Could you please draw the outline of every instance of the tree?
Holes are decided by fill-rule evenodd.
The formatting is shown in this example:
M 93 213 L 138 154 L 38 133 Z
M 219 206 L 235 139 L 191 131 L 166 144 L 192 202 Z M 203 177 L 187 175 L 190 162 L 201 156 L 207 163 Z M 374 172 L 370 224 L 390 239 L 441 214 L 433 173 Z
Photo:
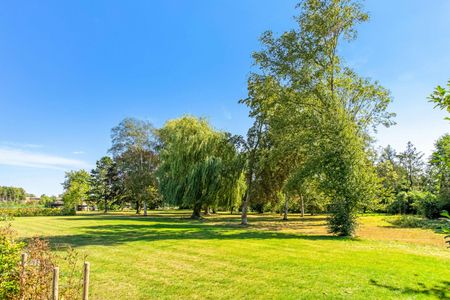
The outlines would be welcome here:
M 366 149 L 369 139 L 369 131 L 379 125 L 391 126 L 393 114 L 387 112 L 387 107 L 391 100 L 390 93 L 376 82 L 360 77 L 352 70 L 342 64 L 338 51 L 339 42 L 345 40 L 350 41 L 356 37 L 356 25 L 367 20 L 368 16 L 363 12 L 360 3 L 347 0 L 306 0 L 299 4 L 301 11 L 296 19 L 300 29 L 284 33 L 276 39 L 270 30 L 261 36 L 264 49 L 253 54 L 255 62 L 263 72 L 250 75 L 249 83 L 249 94 L 259 91 L 259 97 L 249 97 L 245 102 L 251 109 L 250 115 L 260 116 L 269 127 L 274 145 L 289 145 L 291 156 L 297 158 L 289 176 L 301 179 L 314 176 L 320 181 L 320 189 L 332 198 L 331 208 L 333 213 L 330 219 L 330 231 L 342 235 L 352 235 L 355 227 L 355 215 L 358 203 L 374 196 L 375 177 L 373 167 L 367 157 Z
M 20 201 L 25 200 L 27 194 L 23 188 L 16 187 L 0 186 L 0 201 Z
M 56 201 L 56 197 L 54 196 L 48 196 L 44 194 L 43 193 L 40 197 L 39 203 L 42 205 L 44 205 L 46 207 L 50 207 L 52 203 Z
M 434 106 L 437 107 L 441 109 L 446 109 L 449 114 L 450 112 L 450 79 L 447 84 L 447 89 L 444 88 L 438 85 L 435 89 L 433 93 L 429 97 L 429 102 L 433 102 L 437 105 Z M 447 120 L 450 120 L 450 118 L 446 117 Z
M 432 176 L 436 183 L 436 191 L 439 196 L 440 200 L 442 204 L 442 208 L 448 211 L 450 210 L 450 134 L 445 134 L 436 141 L 435 145 L 435 149 L 432 154 L 429 163 L 431 167 L 434 171 Z
M 420 177 L 423 173 L 424 163 L 422 159 L 424 154 L 417 150 L 415 146 L 409 141 L 407 144 L 406 150 L 398 155 L 399 160 L 401 165 L 404 169 L 406 173 L 407 181 L 408 179 L 409 190 L 411 190 L 415 187 L 419 187 L 419 183 Z
M 143 205 L 144 211 L 144 215 L 147 215 L 147 204 L 155 205 L 158 200 L 157 187 L 157 182 L 155 172 L 158 166 L 159 159 L 156 150 L 155 130 L 152 125 L 148 122 L 131 118 L 126 118 L 117 126 L 112 129 L 112 146 L 110 150 L 114 159 L 117 163 L 118 171 L 125 188 L 125 192 L 129 195 L 136 206 L 136 213 L 140 213 L 141 206 Z
M 241 176 L 238 168 L 233 167 L 234 171 L 231 174 L 227 173 L 231 164 L 237 163 L 238 156 L 234 145 L 230 141 L 226 134 L 213 130 L 206 120 L 190 116 L 186 116 L 169 121 L 159 130 L 161 163 L 158 173 L 160 185 L 160 190 L 166 202 L 180 206 L 193 208 L 192 218 L 198 219 L 202 208 L 207 208 L 218 203 L 222 199 L 239 193 L 237 189 L 242 190 Z
M 89 180 L 89 173 L 84 170 L 79 170 L 77 171 L 72 171 L 66 172 L 65 176 L 65 180 L 62 184 L 64 188 L 63 200 L 64 204 L 64 211 L 68 214 L 75 214 L 77 205 L 82 204 L 82 202 L 88 199 L 88 194 L 90 189 Z
M 254 198 L 255 190 L 258 190 L 255 187 L 256 177 L 258 166 L 258 162 L 260 161 L 261 153 L 266 146 L 267 148 L 267 127 L 260 118 L 256 117 L 253 126 L 248 131 L 246 141 L 242 143 L 243 147 L 243 154 L 245 158 L 245 173 L 246 191 L 242 200 L 241 225 L 248 225 L 248 208 Z
M 241 204 L 246 187 L 245 175 L 243 169 L 244 169 L 245 159 L 243 151 L 243 138 L 239 135 L 233 135 L 229 133 L 225 133 L 225 138 L 224 142 L 227 144 L 226 151 L 223 152 L 222 162 L 223 162 L 222 166 L 220 190 L 217 194 L 218 195 L 217 204 L 219 207 L 223 207 L 232 211 Z
M 90 184 L 91 188 L 90 193 L 91 198 L 98 204 L 102 205 L 105 213 L 107 213 L 109 206 L 113 203 L 118 200 L 122 191 L 122 187 L 119 180 L 119 175 L 116 162 L 112 158 L 105 156 L 96 162 L 96 168 L 91 171 L 90 178 Z

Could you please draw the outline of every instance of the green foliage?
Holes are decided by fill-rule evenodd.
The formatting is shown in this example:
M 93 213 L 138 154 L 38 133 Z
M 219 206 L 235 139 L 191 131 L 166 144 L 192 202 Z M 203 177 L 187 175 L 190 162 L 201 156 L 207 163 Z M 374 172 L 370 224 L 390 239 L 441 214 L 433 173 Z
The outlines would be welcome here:
M 402 215 L 402 216 L 396 219 L 389 221 L 393 224 L 399 227 L 408 228 L 426 228 L 427 224 L 425 220 L 419 217 L 411 215 Z
M 3 201 L 5 202 L 0 202 L 0 208 L 39 208 L 43 206 L 42 204 L 38 203 L 35 201 L 30 202 L 18 201 Z
M 43 216 L 51 216 L 72 215 L 73 211 L 61 209 L 59 208 L 47 208 L 29 207 L 25 207 L 23 208 L 0 208 L 0 216 L 19 217 Z
M 445 225 L 443 227 L 443 232 L 447 234 L 449 235 L 445 236 L 446 241 L 449 245 L 448 247 L 450 248 L 450 216 L 448 212 L 447 211 L 443 211 L 441 214 L 441 216 L 445 218 L 444 220 L 446 221 Z
M 378 181 L 371 163 L 368 159 L 366 149 L 369 138 L 369 130 L 380 124 L 387 126 L 391 125 L 393 114 L 386 112 L 387 107 L 391 100 L 389 92 L 377 83 L 360 77 L 352 70 L 342 64 L 338 52 L 339 41 L 350 41 L 356 37 L 356 25 L 367 20 L 368 16 L 362 9 L 360 4 L 354 1 L 306 0 L 299 5 L 301 11 L 297 19 L 299 29 L 286 32 L 277 38 L 270 31 L 263 34 L 261 38 L 264 48 L 253 55 L 255 62 L 262 70 L 261 74 L 251 74 L 249 82 L 249 97 L 243 102 L 251 108 L 250 115 L 262 119 L 268 128 L 275 152 L 282 153 L 279 157 L 285 157 L 289 167 L 281 172 L 285 179 L 278 182 L 289 183 L 289 190 L 300 190 L 302 181 L 310 177 L 317 178 L 320 190 L 330 196 L 333 215 L 330 219 L 330 231 L 340 235 L 350 235 L 354 233 L 356 212 L 363 202 L 366 205 L 374 199 Z
M 26 196 L 26 191 L 22 188 L 14 187 L 0 186 L 0 201 L 18 201 L 25 200 Z
M 90 189 L 89 180 L 89 173 L 84 170 L 80 170 L 76 171 L 72 171 L 66 172 L 65 176 L 65 180 L 63 184 L 64 190 L 63 199 L 64 205 L 63 209 L 63 213 L 69 215 L 76 213 L 76 206 L 80 204 L 84 201 L 88 199 L 88 194 Z
M 414 188 L 420 188 L 420 178 L 423 173 L 423 169 L 424 163 L 422 159 L 424 154 L 417 150 L 415 146 L 410 142 L 408 142 L 406 150 L 398 155 L 399 160 L 400 164 L 403 168 L 406 173 L 406 177 L 408 181 L 408 189 L 411 190 Z
M 440 215 L 442 210 L 442 205 L 439 200 L 437 196 L 428 192 L 425 192 L 423 196 L 417 200 L 418 211 L 421 215 L 427 217 L 425 218 L 434 219 L 439 218 Z
M 439 198 L 442 205 L 443 209 L 450 210 L 450 135 L 446 134 L 438 139 L 435 145 L 435 149 L 432 154 L 430 161 L 431 173 L 431 179 L 433 183 L 435 191 Z
M 429 96 L 429 100 L 430 102 L 434 102 L 438 108 L 448 110 L 446 111 L 450 113 L 450 79 L 447 84 L 447 89 L 438 85 L 435 89 L 433 93 Z M 447 120 L 450 120 L 450 118 L 446 117 Z
M 390 205 L 388 209 L 390 213 L 409 214 L 416 214 L 418 213 L 425 217 L 432 219 L 433 218 L 438 218 L 442 209 L 442 206 L 439 201 L 437 197 L 433 194 L 429 192 L 418 191 L 414 191 L 406 192 L 404 191 L 397 194 L 396 200 Z
M 158 193 L 156 193 L 158 185 L 155 173 L 159 163 L 159 158 L 155 148 L 156 147 L 155 136 L 155 130 L 152 125 L 148 122 L 130 118 L 126 118 L 117 126 L 112 129 L 112 146 L 110 150 L 117 165 L 119 178 L 116 182 L 116 186 L 120 191 L 120 185 L 123 185 L 122 197 L 130 199 L 135 204 L 137 213 L 139 213 L 142 206 L 150 205 L 155 207 L 159 202 L 160 198 Z
M 44 206 L 45 207 L 50 207 L 51 204 L 57 200 L 56 196 L 48 196 L 44 194 L 40 196 L 39 204 Z
M 21 254 L 24 244 L 16 240 L 16 233 L 9 224 L 0 228 L 0 299 L 15 299 L 19 295 L 20 272 L 19 266 Z
M 120 180 L 119 173 L 116 162 L 114 162 L 109 156 L 105 156 L 96 162 L 96 168 L 91 171 L 90 178 L 90 201 L 94 201 L 98 206 L 103 208 L 105 213 L 107 212 L 109 208 L 112 204 L 120 199 L 120 194 L 124 191 Z
M 160 184 L 160 191 L 167 203 L 185 207 L 193 208 L 193 218 L 199 218 L 201 208 L 219 204 L 235 205 L 236 199 L 240 198 L 243 190 L 243 186 L 241 174 L 240 161 L 234 146 L 225 133 L 214 131 L 205 119 L 200 119 L 190 116 L 185 116 L 178 119 L 168 121 L 163 128 L 159 130 L 161 163 L 158 173 Z

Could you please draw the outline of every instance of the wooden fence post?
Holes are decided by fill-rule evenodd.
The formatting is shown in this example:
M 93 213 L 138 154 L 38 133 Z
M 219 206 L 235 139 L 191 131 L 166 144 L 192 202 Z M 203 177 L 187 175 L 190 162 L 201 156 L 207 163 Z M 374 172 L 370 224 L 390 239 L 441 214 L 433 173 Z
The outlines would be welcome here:
M 83 288 L 83 300 L 88 300 L 89 292 L 89 280 L 90 266 L 89 262 L 85 262 L 84 265 L 84 269 Z
M 27 257 L 27 255 L 26 253 L 22 253 L 21 256 L 21 268 L 20 273 L 21 271 L 20 278 L 20 299 L 23 300 L 25 296 L 24 294 L 25 278 L 25 269 Z
M 58 300 L 59 292 L 59 267 L 54 267 L 53 270 L 53 275 L 52 292 L 52 300 Z

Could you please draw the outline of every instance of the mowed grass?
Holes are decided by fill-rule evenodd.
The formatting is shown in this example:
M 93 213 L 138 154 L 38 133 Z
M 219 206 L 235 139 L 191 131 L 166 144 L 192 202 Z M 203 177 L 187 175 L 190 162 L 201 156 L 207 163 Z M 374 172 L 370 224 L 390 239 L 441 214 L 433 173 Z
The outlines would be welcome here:
M 358 237 L 354 239 L 335 237 L 327 234 L 325 216 L 290 216 L 290 221 L 281 221 L 278 215 L 250 215 L 250 221 L 252 225 L 244 228 L 239 225 L 239 216 L 221 214 L 208 217 L 201 222 L 188 219 L 189 211 L 159 211 L 150 213 L 148 217 L 118 214 L 108 215 L 85 214 L 72 217 L 38 217 L 18 218 L 12 223 L 23 239 L 37 235 L 48 239 L 52 245 L 70 244 L 79 251 L 88 255 L 88 260 L 91 264 L 91 299 L 349 299 L 404 299 L 450 298 L 450 250 L 445 247 L 443 236 L 430 230 L 392 228 L 383 216 L 362 217 Z

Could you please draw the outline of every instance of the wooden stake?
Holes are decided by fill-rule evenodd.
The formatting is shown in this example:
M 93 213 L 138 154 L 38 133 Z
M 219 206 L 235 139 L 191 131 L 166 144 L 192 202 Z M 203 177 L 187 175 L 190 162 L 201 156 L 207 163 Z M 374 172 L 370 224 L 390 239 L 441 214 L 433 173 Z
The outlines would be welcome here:
M 23 300 L 24 298 L 24 294 L 25 278 L 24 280 L 25 274 L 25 269 L 27 257 L 27 255 L 26 253 L 22 253 L 21 256 L 21 268 L 20 285 L 20 299 Z
M 52 293 L 52 300 L 58 300 L 59 292 L 59 267 L 54 267 L 53 272 L 53 276 Z
M 85 262 L 84 265 L 84 269 L 83 288 L 83 300 L 88 300 L 89 292 L 89 282 L 90 266 L 89 262 Z

